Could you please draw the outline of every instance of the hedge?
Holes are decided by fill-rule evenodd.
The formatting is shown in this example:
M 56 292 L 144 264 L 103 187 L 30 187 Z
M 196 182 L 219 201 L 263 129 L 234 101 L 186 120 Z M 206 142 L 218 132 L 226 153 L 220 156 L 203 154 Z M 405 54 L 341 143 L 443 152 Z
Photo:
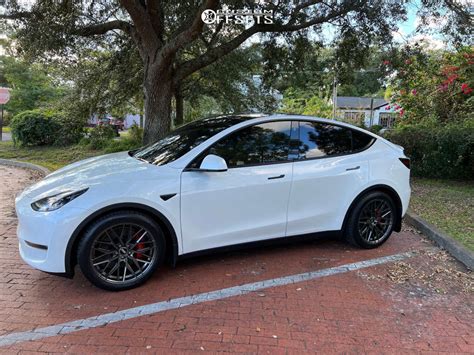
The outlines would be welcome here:
M 407 126 L 387 133 L 386 138 L 393 142 L 405 148 L 405 154 L 411 158 L 411 171 L 413 176 L 447 179 L 470 180 L 474 180 L 474 125 L 466 123 L 465 124 L 435 127 Z
M 24 111 L 14 116 L 10 125 L 14 143 L 24 146 L 56 145 L 63 146 L 77 143 L 83 135 L 84 127 L 83 122 L 66 116 L 58 112 L 50 112 L 42 110 L 31 110 Z
M 59 123 L 53 118 L 38 110 L 31 110 L 22 112 L 14 116 L 10 125 L 11 127 L 12 136 L 14 143 L 26 146 L 31 145 L 35 146 L 46 145 L 50 145 L 54 143 L 61 128 Z

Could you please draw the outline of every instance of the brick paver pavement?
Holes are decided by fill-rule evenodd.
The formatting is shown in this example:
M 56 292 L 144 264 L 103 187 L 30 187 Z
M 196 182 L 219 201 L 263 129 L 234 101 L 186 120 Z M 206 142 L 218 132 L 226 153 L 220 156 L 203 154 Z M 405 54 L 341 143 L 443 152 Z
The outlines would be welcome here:
M 412 250 L 421 251 L 418 255 L 402 262 L 386 264 L 225 299 L 203 303 L 119 322 L 100 327 L 2 347 L 0 353 L 54 352 L 89 353 L 93 352 L 134 353 L 149 352 L 170 353 L 227 351 L 254 353 L 301 353 L 306 352 L 341 353 L 395 353 L 444 352 L 451 353 L 474 352 L 474 331 L 472 275 L 443 252 L 430 249 L 432 245 L 416 232 L 408 228 L 395 235 L 382 247 L 375 250 L 362 250 L 350 247 L 343 242 L 323 239 L 291 245 L 260 248 L 181 261 L 175 269 L 164 267 L 145 285 L 137 289 L 118 293 L 105 292 L 90 285 L 78 271 L 73 281 L 49 275 L 32 269 L 19 259 L 15 234 L 16 222 L 13 207 L 13 196 L 38 177 L 25 170 L 0 166 L 0 326 L 0 336 L 33 329 L 170 299 L 303 272 L 312 271 Z

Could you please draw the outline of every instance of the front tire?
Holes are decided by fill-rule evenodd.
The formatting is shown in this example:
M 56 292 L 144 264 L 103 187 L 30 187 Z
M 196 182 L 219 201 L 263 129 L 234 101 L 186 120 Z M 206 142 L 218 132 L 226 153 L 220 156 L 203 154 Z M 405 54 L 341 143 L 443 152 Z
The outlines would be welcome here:
M 390 196 L 380 191 L 375 191 L 367 194 L 358 200 L 350 213 L 345 230 L 345 236 L 347 241 L 356 246 L 368 249 L 375 248 L 381 245 L 388 240 L 396 224 L 397 212 L 394 202 Z
M 82 272 L 91 283 L 100 288 L 107 290 L 117 291 L 129 289 L 139 286 L 149 279 L 153 273 L 164 260 L 166 247 L 163 231 L 149 216 L 135 211 L 120 211 L 108 214 L 98 219 L 89 226 L 79 244 L 77 259 Z

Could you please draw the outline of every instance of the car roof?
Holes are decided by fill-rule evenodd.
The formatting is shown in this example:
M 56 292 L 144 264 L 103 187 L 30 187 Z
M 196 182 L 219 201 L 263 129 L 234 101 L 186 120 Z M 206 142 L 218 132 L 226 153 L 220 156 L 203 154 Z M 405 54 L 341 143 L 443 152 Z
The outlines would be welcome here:
M 276 120 L 303 120 L 331 124 L 349 128 L 363 132 L 374 137 L 375 138 L 380 139 L 381 137 L 363 128 L 344 122 L 332 119 L 323 118 L 315 116 L 293 114 L 279 113 L 272 114 L 264 113 L 241 113 L 237 114 L 232 114 L 218 115 L 209 117 L 194 121 L 188 124 L 182 126 L 177 130 L 189 127 L 188 125 L 194 125 L 196 126 L 214 124 L 223 126 L 228 129 L 235 128 L 235 126 L 243 127 L 249 125 Z

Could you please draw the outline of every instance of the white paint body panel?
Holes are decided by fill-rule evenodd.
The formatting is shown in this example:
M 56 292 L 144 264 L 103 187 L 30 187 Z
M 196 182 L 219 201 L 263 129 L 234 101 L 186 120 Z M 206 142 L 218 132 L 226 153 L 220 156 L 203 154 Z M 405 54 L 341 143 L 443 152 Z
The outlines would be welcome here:
M 354 199 L 354 192 L 367 185 L 369 172 L 368 165 L 363 153 L 350 155 L 294 162 L 292 190 L 288 208 L 288 218 L 287 235 L 296 235 L 324 231 L 340 230 L 347 209 Z
M 187 252 L 284 236 L 286 227 L 288 201 L 292 177 L 292 163 L 236 168 L 223 172 L 182 172 L 181 200 L 182 210 L 181 219 L 184 244 L 184 251 Z M 268 178 L 282 175 L 283 178 L 269 180 Z
M 312 120 L 329 124 L 333 121 L 308 117 L 276 115 L 251 119 L 231 127 L 212 137 L 171 163 L 161 166 L 155 166 L 128 156 L 125 152 L 96 157 L 72 164 L 51 174 L 19 195 L 16 201 L 16 209 L 19 221 L 18 232 L 21 257 L 30 265 L 44 271 L 61 273 L 66 271 L 65 262 L 67 246 L 74 232 L 83 221 L 97 211 L 112 205 L 127 203 L 141 204 L 153 209 L 165 217 L 176 233 L 179 255 L 206 249 L 268 239 L 322 231 L 340 230 L 345 216 L 351 203 L 364 190 L 375 185 L 385 185 L 391 187 L 400 197 L 404 214 L 408 206 L 410 194 L 409 171 L 398 159 L 404 156 L 402 149 L 366 131 L 377 139 L 371 147 L 360 153 L 303 161 L 233 168 L 223 172 L 200 172 L 184 171 L 189 163 L 219 139 L 238 129 L 255 124 L 279 120 Z M 75 191 L 87 187 L 88 191 L 56 211 L 38 212 L 31 209 L 31 203 L 48 196 L 68 190 Z M 46 246 L 47 250 L 31 247 L 27 242 Z M 168 194 L 177 194 L 166 201 L 159 197 Z M 358 130 L 362 130 L 340 122 L 336 124 Z M 285 177 L 274 179 L 267 178 L 281 176 Z

